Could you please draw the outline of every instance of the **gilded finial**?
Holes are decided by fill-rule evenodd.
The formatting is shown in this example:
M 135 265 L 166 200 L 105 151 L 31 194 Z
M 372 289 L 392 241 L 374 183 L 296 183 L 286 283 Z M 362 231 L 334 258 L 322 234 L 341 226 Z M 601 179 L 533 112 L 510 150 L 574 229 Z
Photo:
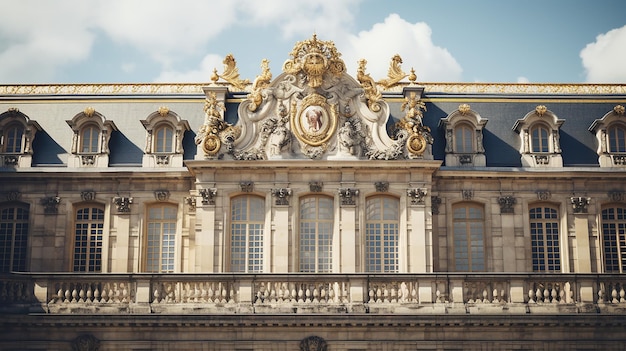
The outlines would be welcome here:
M 542 105 L 538 105 L 535 109 L 535 111 L 539 116 L 543 116 L 547 110 L 546 106 Z
M 414 68 L 412 67 L 409 74 L 408 78 L 412 85 L 416 83 L 417 76 L 416 76 Z
M 219 81 L 219 76 L 216 68 L 214 68 L 213 73 L 210 78 L 213 82 L 213 83 L 217 83 L 218 79 Z
M 468 104 L 461 104 L 458 109 L 462 115 L 464 115 L 468 112 L 470 111 L 470 105 Z
M 164 117 L 165 116 L 169 113 L 169 108 L 166 106 L 160 106 L 158 110 L 159 115 Z
M 324 76 L 327 72 L 337 77 L 345 72 L 345 65 L 343 61 L 340 57 L 341 55 L 336 48 L 334 42 L 328 41 L 318 40 L 315 33 L 311 39 L 296 43 L 290 54 L 291 58 L 283 63 L 283 72 L 294 75 L 302 74 L 305 78 L 307 85 L 312 88 L 317 88 L 321 86 Z
M 614 110 L 615 113 L 619 115 L 624 115 L 625 111 L 625 107 L 621 105 L 616 105 L 613 110 Z
M 94 115 L 95 111 L 96 110 L 92 107 L 86 107 L 83 112 L 87 117 L 92 117 Z

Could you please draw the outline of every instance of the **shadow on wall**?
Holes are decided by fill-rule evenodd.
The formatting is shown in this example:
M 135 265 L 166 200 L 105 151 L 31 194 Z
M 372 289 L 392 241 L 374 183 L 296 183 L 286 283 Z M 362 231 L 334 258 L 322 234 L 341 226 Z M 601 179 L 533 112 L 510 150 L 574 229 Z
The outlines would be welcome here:
M 32 165 L 62 165 L 64 161 L 58 156 L 69 152 L 62 147 L 45 131 L 38 131 L 33 140 L 32 146 L 33 150 Z
M 195 158 L 197 151 L 197 147 L 195 143 L 195 140 L 196 134 L 194 131 L 190 130 L 189 131 L 185 131 L 183 138 L 183 146 L 184 150 L 183 159 L 186 160 L 192 160 Z
M 559 131 L 560 139 L 560 145 L 562 152 L 563 166 L 599 166 L 598 155 L 596 151 L 590 148 L 578 139 L 562 129 Z
M 109 161 L 110 164 L 118 164 L 141 165 L 144 151 L 131 142 L 124 134 L 119 131 L 115 131 L 111 133 L 111 137 L 109 141 L 110 156 Z

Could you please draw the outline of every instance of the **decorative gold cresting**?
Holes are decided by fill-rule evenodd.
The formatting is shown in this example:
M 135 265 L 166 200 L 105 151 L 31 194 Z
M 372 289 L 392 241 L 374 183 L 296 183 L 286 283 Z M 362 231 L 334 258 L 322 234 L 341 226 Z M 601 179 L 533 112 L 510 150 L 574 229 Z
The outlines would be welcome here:
M 537 115 L 542 116 L 547 112 L 547 110 L 546 106 L 542 105 L 538 105 L 537 107 L 536 105 L 535 111 Z
M 86 107 L 83 112 L 87 117 L 92 117 L 94 115 L 95 111 L 96 110 L 92 107 Z
M 212 77 L 217 76 L 225 80 L 236 88 L 244 91 L 245 87 L 251 82 L 247 79 L 243 80 L 239 79 L 239 74 L 238 69 L 236 65 L 236 60 L 232 54 L 228 54 L 223 60 L 224 66 L 224 70 L 221 75 L 217 74 L 217 70 L 214 70 L 214 76 Z
M 169 111 L 170 111 L 168 107 L 166 106 L 160 106 L 158 110 L 159 115 L 163 117 L 167 115 L 168 115 Z
M 324 74 L 329 73 L 335 76 L 339 76 L 345 72 L 345 65 L 343 61 L 340 57 L 341 55 L 336 48 L 334 42 L 318 40 L 315 33 L 310 40 L 301 41 L 296 43 L 290 55 L 292 59 L 286 61 L 283 65 L 283 71 L 286 73 L 296 75 L 300 73 L 304 74 L 308 86 L 312 88 L 317 88 L 321 86 Z
M 621 116 L 622 115 L 624 115 L 625 111 L 626 110 L 624 106 L 620 105 L 616 105 L 613 110 L 614 110 L 615 113 Z
M 268 87 L 271 81 L 272 77 L 269 67 L 269 60 L 263 59 L 261 63 L 261 74 L 256 77 L 252 85 L 252 93 L 247 96 L 251 103 L 247 106 L 249 111 L 254 112 L 259 107 L 263 100 L 262 93 L 261 94 L 262 89 Z
M 388 71 L 388 77 L 379 81 L 378 83 L 385 88 L 383 89 L 388 89 L 396 85 L 403 79 L 408 76 L 401 68 L 402 60 L 401 55 L 397 54 L 392 57 Z
M 367 105 L 371 111 L 375 112 L 379 112 L 381 109 L 379 102 L 382 98 L 382 95 L 378 89 L 375 82 L 369 74 L 365 73 L 366 69 L 367 60 L 361 58 L 357 71 L 357 79 L 361 84 L 361 86 L 364 90 L 364 94 L 367 100 Z
M 414 156 L 421 156 L 426 149 L 428 143 L 432 143 L 432 138 L 429 127 L 423 125 L 422 121 L 423 115 L 423 111 L 426 111 L 425 103 L 418 99 L 415 92 L 410 92 L 409 96 L 405 98 L 405 100 L 401 106 L 401 110 L 406 112 L 405 117 L 396 124 L 396 129 L 405 130 L 409 136 L 406 144 L 408 152 Z

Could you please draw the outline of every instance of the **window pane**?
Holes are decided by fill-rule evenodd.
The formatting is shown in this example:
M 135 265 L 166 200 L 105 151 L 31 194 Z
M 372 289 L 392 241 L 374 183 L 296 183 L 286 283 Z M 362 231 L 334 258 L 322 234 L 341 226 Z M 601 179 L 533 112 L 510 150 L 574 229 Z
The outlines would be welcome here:
M 398 272 L 399 268 L 398 261 L 398 217 L 399 201 L 395 198 L 387 196 L 375 196 L 367 199 L 366 204 L 366 244 L 365 250 L 366 272 Z
M 333 199 L 325 196 L 311 196 L 300 199 L 299 266 L 301 272 L 331 272 L 332 266 L 333 210 Z
M 176 236 L 177 206 L 172 205 L 161 205 L 148 208 L 147 234 L 146 243 L 146 271 L 156 273 L 166 273 L 173 272 L 175 268 Z
M 626 131 L 624 127 L 620 126 L 616 126 L 609 128 L 608 134 L 609 138 L 609 152 L 626 152 Z
M 556 209 L 549 207 L 536 207 L 529 210 L 529 220 L 531 239 L 531 252 L 533 271 L 540 272 L 557 272 L 561 271 L 560 262 L 559 227 L 558 214 Z
M 265 208 L 264 201 L 262 197 L 244 195 L 232 199 L 231 204 L 231 220 L 230 265 L 231 271 L 236 272 L 262 272 L 264 255 L 263 249 L 264 243 L 264 230 Z
M 87 126 L 82 130 L 81 139 L 81 145 L 80 152 L 85 153 L 97 153 L 98 151 L 99 134 L 98 129 L 94 126 Z
M 472 204 L 461 204 L 453 207 L 453 234 L 455 265 L 456 271 L 485 271 L 484 239 L 484 212 L 482 207 Z
M 611 207 L 602 210 L 602 222 L 601 222 L 604 256 L 605 271 L 608 273 L 622 273 L 626 272 L 626 208 L 620 207 Z
M 0 208 L 0 272 L 6 273 L 12 271 L 21 272 L 26 271 L 26 261 L 28 230 L 29 210 L 26 205 L 10 205 Z
M 173 129 L 168 126 L 162 126 L 157 129 L 156 133 L 155 148 L 155 152 L 160 153 L 172 153 L 173 137 Z
M 22 144 L 23 128 L 20 126 L 14 126 L 8 128 L 5 141 L 5 152 L 10 153 L 22 153 Z
M 549 133 L 547 128 L 543 126 L 537 126 L 532 129 L 531 135 L 532 133 L 532 141 L 531 139 L 532 147 L 532 152 L 549 152 L 548 141 L 548 137 Z
M 74 247 L 73 270 L 77 272 L 100 272 L 102 268 L 102 252 L 103 240 L 104 212 L 101 208 L 93 207 L 87 207 L 76 210 L 74 238 Z

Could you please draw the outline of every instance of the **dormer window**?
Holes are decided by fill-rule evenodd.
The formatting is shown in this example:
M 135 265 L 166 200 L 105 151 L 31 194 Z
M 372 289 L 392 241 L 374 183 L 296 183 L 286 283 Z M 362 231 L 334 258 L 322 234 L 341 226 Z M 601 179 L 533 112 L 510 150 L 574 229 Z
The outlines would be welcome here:
M 72 142 L 71 154 L 68 159 L 68 167 L 108 167 L 109 157 L 110 152 L 108 146 L 109 141 L 112 132 L 118 130 L 113 122 L 106 120 L 104 116 L 97 112 L 92 108 L 88 107 L 82 112 L 73 117 L 72 120 L 66 120 L 67 124 L 72 128 L 74 134 Z
M 41 127 L 35 122 L 30 120 L 27 116 L 15 109 L 9 109 L 7 112 L 0 114 L 0 167 L 30 167 L 32 162 L 32 143 L 37 131 L 41 131 Z
M 183 155 L 183 149 L 182 144 L 184 132 L 190 130 L 190 126 L 186 120 L 181 120 L 178 115 L 171 111 L 166 107 L 160 107 L 157 111 L 153 113 L 144 120 L 141 121 L 146 131 L 146 145 L 145 152 L 142 163 L 143 167 L 182 167 Z
M 483 129 L 489 120 L 481 118 L 476 112 L 471 110 L 469 104 L 461 104 L 459 109 L 453 112 L 445 118 L 441 119 L 440 123 L 446 130 L 446 166 L 467 166 L 482 167 L 486 166 L 486 158 L 484 154 L 483 139 Z
M 618 105 L 600 119 L 596 119 L 589 128 L 589 131 L 596 135 L 597 145 L 598 160 L 601 167 L 626 167 L 626 126 L 625 107 Z
M 520 136 L 520 150 L 522 167 L 563 167 L 560 145 L 560 128 L 564 121 L 558 117 L 544 106 L 540 105 L 524 116 L 524 118 L 517 120 L 513 128 Z

